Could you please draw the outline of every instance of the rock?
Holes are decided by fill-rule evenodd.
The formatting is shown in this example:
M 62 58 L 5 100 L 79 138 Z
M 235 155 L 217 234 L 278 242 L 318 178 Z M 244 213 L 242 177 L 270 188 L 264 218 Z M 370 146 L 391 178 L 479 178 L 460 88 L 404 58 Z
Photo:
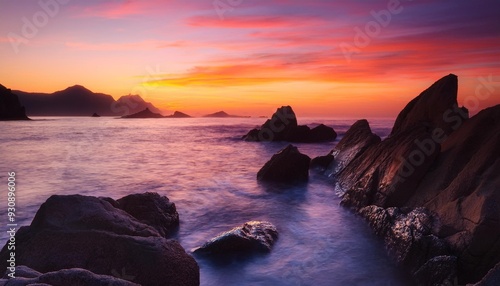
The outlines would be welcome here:
M 175 111 L 172 115 L 166 116 L 164 117 L 173 118 L 190 118 L 191 116 L 182 112 L 178 111 Z
M 129 195 L 117 200 L 118 204 L 118 207 L 131 215 L 139 221 L 149 226 L 152 226 L 162 237 L 167 237 L 177 229 L 179 225 L 179 214 L 177 213 L 175 204 L 169 201 L 169 199 L 165 196 L 161 196 L 156 193 L 152 193 L 148 192 L 143 194 L 135 194 Z
M 457 257 L 453 256 L 436 256 L 428 261 L 418 270 L 414 274 L 418 286 L 419 285 L 439 286 L 446 285 L 456 285 L 457 279 Z
M 144 110 L 133 114 L 127 115 L 122 116 L 121 118 L 164 118 L 164 116 L 160 114 L 151 112 L 149 109 L 149 108 L 144 109 Z
M 224 254 L 233 254 L 236 252 L 251 252 L 253 251 L 266 252 L 270 251 L 278 236 L 277 228 L 272 224 L 268 222 L 255 221 L 251 221 L 220 234 L 208 241 L 202 246 L 193 251 L 199 253 Z
M 164 219 L 164 214 L 170 214 L 172 209 L 167 199 L 154 194 L 144 194 L 134 201 L 135 196 L 128 196 L 122 200 L 124 207 L 138 217 L 141 221 L 118 207 L 122 204 L 109 198 L 98 198 L 78 195 L 62 196 L 52 196 L 40 207 L 30 226 L 20 228 L 16 235 L 16 264 L 25 265 L 37 271 L 44 273 L 73 268 L 82 268 L 99 275 L 111 275 L 122 270 L 134 277 L 133 282 L 143 285 L 199 285 L 199 268 L 194 259 L 185 252 L 178 242 L 165 239 L 156 229 L 158 225 L 146 225 L 152 220 L 159 218 Z M 5 269 L 8 252 L 6 244 L 0 253 L 0 267 Z M 152 208 L 157 207 L 162 214 L 152 215 L 153 209 L 144 213 L 141 202 Z
M 309 166 L 311 159 L 306 155 L 300 153 L 296 147 L 292 145 L 289 145 L 276 154 L 261 168 L 257 174 L 257 179 L 263 181 L 290 182 L 300 182 L 307 181 L 309 176 Z
M 271 119 L 267 120 L 260 128 L 252 129 L 242 138 L 247 141 L 253 141 L 257 142 L 262 141 L 282 141 L 308 143 L 331 141 L 335 140 L 337 135 L 333 129 L 322 124 L 312 129 L 304 125 L 297 125 L 296 115 L 290 106 L 282 106 L 273 114 Z
M 500 262 L 500 194 L 498 190 L 500 183 L 500 147 L 500 104 L 482 111 L 465 122 L 442 143 L 441 151 L 435 163 L 422 179 L 414 195 L 406 204 L 411 207 L 423 206 L 436 213 L 442 222 L 443 226 L 439 235 L 446 238 L 456 250 L 459 257 L 459 283 L 474 283 L 481 279 L 490 269 Z
M 15 267 L 15 276 L 21 278 L 34 278 L 38 277 L 42 275 L 43 274 L 30 268 L 26 266 L 20 265 Z M 6 274 L 1 278 L 4 279 L 9 279 L 9 277 L 6 272 Z
M 7 120 L 30 120 L 26 115 L 25 108 L 20 104 L 18 96 L 2 85 L 0 85 L 0 121 Z
M 310 169 L 314 170 L 318 170 L 323 173 L 334 160 L 334 156 L 333 156 L 331 151 L 328 155 L 324 156 L 319 156 L 312 159 L 310 163 Z
M 327 126 L 323 124 L 321 124 L 311 129 L 308 137 L 307 141 L 312 142 L 323 142 L 332 141 L 336 139 L 337 135 L 333 128 Z
M 363 119 L 356 122 L 351 126 L 344 136 L 332 151 L 335 158 L 328 167 L 325 173 L 326 175 L 331 176 L 336 175 L 344 170 L 345 166 L 349 165 L 352 160 L 353 160 L 365 151 L 369 147 L 381 142 L 381 138 L 372 132 L 367 120 Z
M 258 129 L 251 130 L 244 138 L 247 141 L 286 141 L 286 139 L 292 131 L 294 129 L 297 127 L 297 120 L 295 114 L 290 106 L 282 106 L 273 114 L 271 119 L 269 119 Z
M 490 270 L 483 278 L 482 280 L 475 284 L 473 285 L 476 286 L 496 286 L 500 285 L 500 263 L 498 263 L 495 267 Z
M 68 269 L 63 269 L 58 271 L 50 272 L 43 274 L 24 266 L 18 266 L 16 269 L 16 278 L 2 281 L 0 280 L 0 285 L 13 286 L 42 285 L 62 286 L 71 285 L 81 285 L 104 286 L 138 286 L 138 284 L 118 278 L 106 275 L 98 275 L 87 270 L 78 268 Z M 125 278 L 133 279 L 133 276 L 126 276 Z M 26 276 L 25 273 L 27 270 L 30 274 Z M 19 272 L 21 268 L 23 272 Z M 1 284 L 3 281 L 6 284 Z
M 95 113 L 93 113 L 91 117 L 101 117 L 99 114 Z
M 401 111 L 397 118 L 391 133 L 391 136 L 401 132 L 406 131 L 419 126 L 425 126 L 432 130 L 438 128 L 446 134 L 450 134 L 455 129 L 454 126 L 458 120 L 462 121 L 468 118 L 468 112 L 464 107 L 458 108 L 457 100 L 458 80 L 456 75 L 451 74 L 440 79 L 414 99 Z

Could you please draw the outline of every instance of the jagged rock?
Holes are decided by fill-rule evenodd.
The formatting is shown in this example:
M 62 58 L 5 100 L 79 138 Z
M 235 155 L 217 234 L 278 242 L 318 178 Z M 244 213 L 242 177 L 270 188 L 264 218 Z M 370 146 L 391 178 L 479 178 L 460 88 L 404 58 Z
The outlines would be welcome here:
M 298 182 L 307 181 L 309 176 L 309 167 L 311 159 L 306 155 L 300 153 L 296 146 L 289 145 L 276 154 L 261 168 L 257 174 L 257 179 L 263 181 L 290 182 Z
M 436 256 L 428 261 L 422 266 L 413 274 L 418 285 L 441 286 L 444 285 L 456 285 L 457 279 L 457 257 L 453 256 Z
M 139 221 L 156 229 L 162 237 L 167 237 L 175 231 L 179 225 L 179 216 L 174 203 L 170 202 L 166 196 L 161 196 L 156 193 L 152 193 L 148 192 L 143 194 L 135 194 L 129 195 L 117 200 L 119 208 L 130 214 Z
M 364 120 L 359 120 L 353 124 L 333 150 L 332 153 L 335 157 L 335 160 L 331 162 L 326 171 L 325 174 L 329 176 L 336 175 L 344 170 L 347 165 L 358 156 L 364 152 L 370 146 L 380 143 L 381 138 L 372 132 L 367 120 L 363 119 Z
M 333 129 L 322 124 L 312 129 L 304 125 L 297 125 L 296 115 L 290 106 L 282 106 L 273 114 L 271 119 L 267 120 L 260 128 L 252 129 L 242 138 L 247 141 L 282 141 L 295 142 L 310 143 L 328 141 L 334 141 L 337 135 Z
M 482 111 L 465 122 L 443 142 L 440 154 L 433 166 L 422 179 L 412 198 L 406 204 L 411 207 L 423 206 L 434 212 L 439 216 L 443 226 L 439 235 L 446 238 L 456 250 L 459 257 L 459 283 L 473 283 L 479 280 L 495 265 L 500 262 L 500 193 L 498 189 L 500 185 L 500 140 L 500 104 Z
M 186 253 L 179 243 L 162 237 L 156 229 L 157 225 L 148 226 L 149 220 L 162 216 L 142 211 L 140 204 L 144 203 L 150 207 L 154 206 L 161 210 L 162 203 L 169 204 L 158 195 L 146 194 L 139 197 L 135 205 L 124 207 L 140 218 L 142 222 L 118 207 L 120 203 L 109 198 L 99 198 L 76 195 L 50 197 L 39 209 L 30 227 L 22 227 L 16 234 L 16 264 L 27 266 L 42 273 L 74 268 L 82 268 L 100 275 L 110 275 L 123 269 L 135 277 L 133 281 L 143 285 L 199 285 L 199 268 L 194 259 Z M 9 252 L 6 244 L 0 252 L 0 267 L 6 268 L 6 263 Z M 132 196 L 122 200 L 128 205 Z
M 449 134 L 456 129 L 456 124 L 465 120 L 468 118 L 468 111 L 463 107 L 458 109 L 457 97 L 458 83 L 458 79 L 456 75 L 451 74 L 440 79 L 414 99 L 401 111 L 397 118 L 391 133 L 391 136 L 401 132 L 406 131 L 418 126 L 424 126 L 432 130 L 438 129 L 442 130 L 445 134 Z
M 10 89 L 8 89 L 2 85 L 0 85 L 0 121 L 5 120 L 30 120 L 26 115 L 25 108 L 21 104 L 17 95 L 13 93 Z
M 312 159 L 310 163 L 310 169 L 317 170 L 321 171 L 322 172 L 326 170 L 331 163 L 332 162 L 333 162 L 335 158 L 332 154 L 332 152 L 331 152 L 327 155 L 323 156 L 319 156 Z
M 496 286 L 500 285 L 500 263 L 498 263 L 495 267 L 490 270 L 483 278 L 482 280 L 475 284 L 473 285 L 476 286 Z
M 87 270 L 75 268 L 56 271 L 43 274 L 24 266 L 18 266 L 16 269 L 16 278 L 5 280 L 0 280 L 0 285 L 11 286 L 45 285 L 54 286 L 79 285 L 106 286 L 138 286 L 138 284 L 118 278 L 106 275 L 98 275 Z M 134 279 L 133 275 L 125 278 Z M 3 281 L 6 284 L 2 284 Z
M 224 254 L 228 255 L 240 252 L 245 252 L 262 251 L 266 252 L 270 251 L 278 236 L 277 228 L 272 224 L 268 222 L 251 221 L 220 234 L 208 241 L 202 246 L 194 250 L 194 252 L 201 253 Z

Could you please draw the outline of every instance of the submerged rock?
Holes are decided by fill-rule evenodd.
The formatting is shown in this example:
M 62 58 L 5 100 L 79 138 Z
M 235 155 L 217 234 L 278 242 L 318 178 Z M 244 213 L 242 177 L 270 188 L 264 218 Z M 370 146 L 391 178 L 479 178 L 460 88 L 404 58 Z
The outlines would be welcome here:
M 282 106 L 273 114 L 271 119 L 267 120 L 261 127 L 250 131 L 243 137 L 244 140 L 249 141 L 283 141 L 309 143 L 331 141 L 335 140 L 337 134 L 333 129 L 322 124 L 312 129 L 304 125 L 298 125 L 296 115 L 290 106 Z
M 84 269 L 76 268 L 60 270 L 43 274 L 24 266 L 18 266 L 16 269 L 16 278 L 5 280 L 8 278 L 0 279 L 0 285 L 11 286 L 47 285 L 57 286 L 70 285 L 81 285 L 104 286 L 137 286 L 141 285 L 126 280 L 106 275 L 99 275 Z M 133 276 L 126 276 L 122 278 L 133 278 Z
M 125 209 L 131 211 L 133 215 L 119 208 L 121 203 L 108 198 L 98 198 L 78 195 L 60 196 L 51 196 L 39 209 L 30 226 L 20 228 L 16 235 L 16 264 L 25 265 L 39 272 L 44 273 L 73 268 L 81 268 L 100 275 L 111 275 L 123 269 L 133 277 L 133 282 L 144 285 L 199 285 L 199 268 L 195 261 L 182 247 L 177 241 L 165 239 L 159 232 L 157 224 L 149 225 L 150 221 L 163 216 L 162 202 L 168 204 L 168 200 L 154 194 L 143 195 L 126 197 L 122 200 Z M 6 263 L 9 252 L 6 244 L 0 253 L 0 267 L 6 268 Z M 144 211 L 142 204 L 150 208 L 149 212 Z M 138 198 L 136 203 L 130 201 L 134 198 Z M 155 207 L 159 213 L 154 216 Z
M 309 176 L 309 167 L 311 159 L 306 155 L 300 153 L 296 147 L 292 145 L 289 145 L 283 149 L 272 157 L 259 171 L 257 174 L 257 179 L 264 181 L 287 182 L 298 182 L 307 181 Z
M 202 246 L 194 250 L 194 252 L 201 253 L 224 254 L 228 255 L 238 252 L 251 252 L 255 251 L 260 252 L 269 252 L 278 237 L 278 233 L 276 227 L 271 223 L 263 221 L 251 221 L 220 234 L 208 241 Z
M 8 89 L 2 85 L 0 85 L 0 121 L 5 120 L 30 120 L 26 115 L 25 108 L 21 104 L 17 95 L 13 93 L 10 89 Z

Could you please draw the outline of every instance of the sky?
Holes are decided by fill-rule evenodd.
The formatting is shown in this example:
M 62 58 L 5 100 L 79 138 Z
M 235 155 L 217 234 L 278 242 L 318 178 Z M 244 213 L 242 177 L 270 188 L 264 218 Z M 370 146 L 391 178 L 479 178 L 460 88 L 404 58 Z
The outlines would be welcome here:
M 459 103 L 469 108 L 473 114 L 484 108 L 500 103 L 500 0 L 445 0 L 441 1 L 419 0 L 356 0 L 344 1 L 322 0 L 315 1 L 289 0 L 200 0 L 98 1 L 56 0 L 22 1 L 0 0 L 0 84 L 12 89 L 34 92 L 53 92 L 77 84 L 82 85 L 93 91 L 109 94 L 116 98 L 130 94 L 138 94 L 166 112 L 180 110 L 197 116 L 222 110 L 232 114 L 258 116 L 271 114 L 278 106 L 291 105 L 299 117 L 395 117 L 408 102 L 441 77 L 453 73 L 459 76 Z

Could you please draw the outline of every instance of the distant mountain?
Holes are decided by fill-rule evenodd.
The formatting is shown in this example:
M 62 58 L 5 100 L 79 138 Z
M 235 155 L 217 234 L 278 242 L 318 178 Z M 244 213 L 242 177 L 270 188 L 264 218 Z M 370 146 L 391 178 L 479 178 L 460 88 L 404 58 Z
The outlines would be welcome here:
M 153 112 L 148 108 L 145 109 L 136 113 L 124 116 L 121 117 L 124 118 L 187 118 L 192 117 L 184 113 L 177 111 L 172 115 L 166 116 L 164 116 L 158 113 Z
M 95 93 L 80 85 L 75 85 L 53 93 L 31 93 L 17 90 L 12 92 L 18 95 L 21 104 L 25 106 L 27 114 L 31 116 L 89 116 L 89 114 L 97 113 L 102 116 L 121 116 L 135 113 L 148 108 L 153 111 L 160 113 L 159 109 L 155 107 L 150 103 L 144 101 L 139 95 L 131 95 L 123 96 L 115 101 L 113 97 L 109 95 L 101 93 Z
M 223 111 L 219 111 L 219 112 L 214 113 L 202 116 L 204 117 L 221 118 L 246 118 L 250 116 L 245 116 L 231 115 Z
M 191 116 L 184 113 L 183 112 L 175 111 L 174 114 L 167 116 L 164 117 L 171 118 L 190 118 Z

